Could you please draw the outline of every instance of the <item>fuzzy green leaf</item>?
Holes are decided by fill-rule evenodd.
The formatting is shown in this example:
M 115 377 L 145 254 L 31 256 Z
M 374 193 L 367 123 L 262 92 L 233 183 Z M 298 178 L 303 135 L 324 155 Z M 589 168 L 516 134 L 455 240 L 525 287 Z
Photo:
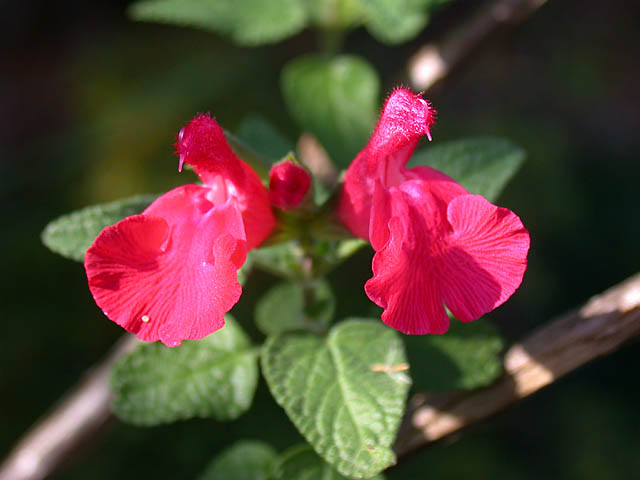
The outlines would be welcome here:
M 448 175 L 458 182 L 471 193 L 481 195 L 490 201 L 495 201 L 506 185 L 523 163 L 525 155 L 523 150 L 507 140 L 495 138 L 477 138 L 449 142 L 431 146 L 415 153 L 409 162 L 409 166 L 424 165 L 430 166 Z
M 106 227 L 114 224 L 127 216 L 139 214 L 156 199 L 158 195 L 140 195 L 108 203 L 91 206 L 62 216 L 49 223 L 44 230 L 41 237 L 44 245 L 54 252 L 73 260 L 82 262 L 86 251 L 100 232 Z
M 141 0 L 130 6 L 129 13 L 132 19 L 196 27 L 227 35 L 236 43 L 249 46 L 278 42 L 297 33 L 305 27 L 307 20 L 307 14 L 304 4 L 301 0 Z
M 285 333 L 268 339 L 263 350 L 262 368 L 272 394 L 317 453 L 343 475 L 358 478 L 372 477 L 395 462 L 395 457 L 391 448 L 404 411 L 406 396 L 411 382 L 406 371 L 406 362 L 403 344 L 396 332 L 377 321 L 350 319 L 333 327 L 325 339 L 309 333 L 297 332 Z
M 310 446 L 304 444 L 292 447 L 282 454 L 279 461 L 276 465 L 272 478 L 274 480 L 349 480 L 349 477 L 343 476 L 316 454 Z M 378 474 L 370 480 L 385 480 L 383 474 Z
M 342 55 L 331 59 L 319 56 L 307 56 L 295 59 L 284 67 L 281 80 L 283 93 L 288 109 L 301 128 L 314 134 L 327 150 L 336 164 L 341 167 L 347 167 L 355 156 L 364 146 L 377 120 L 380 84 L 376 71 L 359 56 Z
M 406 336 L 405 343 L 412 368 L 414 385 L 417 390 L 430 392 L 466 389 L 473 389 L 488 385 L 502 373 L 502 363 L 500 354 L 504 346 L 502 338 L 497 331 L 485 318 L 466 324 L 452 318 L 449 331 L 442 335 Z
M 125 422 L 140 425 L 156 425 L 196 417 L 206 418 L 211 417 L 221 421 L 235 419 L 250 407 L 256 387 L 258 375 L 256 353 L 247 336 L 233 319 L 227 315 L 225 326 L 204 339 L 196 341 L 185 341 L 181 346 L 171 348 L 158 343 L 143 344 L 116 364 L 112 372 L 111 384 L 114 395 L 113 411 Z
M 199 480 L 266 480 L 269 478 L 277 458 L 277 452 L 272 446 L 264 442 L 251 440 L 242 440 L 229 447 L 216 457 L 199 478 Z
M 332 320 L 335 309 L 335 299 L 328 284 L 324 281 L 318 281 L 309 286 L 307 294 L 310 298 L 311 305 L 305 309 L 305 292 L 301 284 L 293 283 L 281 283 L 269 290 L 258 302 L 256 306 L 255 319 L 256 324 L 261 331 L 267 335 L 274 335 L 288 330 L 326 325 Z

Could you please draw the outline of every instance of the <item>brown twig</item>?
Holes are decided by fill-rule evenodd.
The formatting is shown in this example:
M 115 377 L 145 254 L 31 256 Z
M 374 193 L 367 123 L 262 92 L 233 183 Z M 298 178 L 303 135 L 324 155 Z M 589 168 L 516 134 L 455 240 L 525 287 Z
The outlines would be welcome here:
M 486 38 L 499 29 L 509 24 L 519 23 L 548 1 L 546 0 L 495 0 L 481 8 L 471 19 L 455 29 L 438 44 L 428 44 L 419 49 L 410 59 L 408 65 L 408 72 L 411 84 L 417 90 L 427 90 L 447 75 L 476 49 Z
M 640 273 L 602 294 L 593 298 L 583 307 L 540 328 L 521 342 L 511 346 L 504 358 L 504 375 L 491 386 L 464 394 L 441 397 L 431 397 L 427 395 L 417 395 L 411 400 L 409 411 L 395 447 L 397 453 L 401 456 L 493 415 L 506 407 L 535 392 L 588 362 L 612 352 L 626 342 L 640 334 Z
M 71 391 L 38 422 L 25 435 L 12 451 L 0 467 L 0 480 L 36 480 L 45 478 L 101 429 L 110 417 L 110 405 L 111 395 L 108 382 L 110 369 L 115 361 L 133 348 L 138 342 L 135 336 L 126 334 L 116 343 L 103 362 L 87 372 L 84 378 L 75 389 Z

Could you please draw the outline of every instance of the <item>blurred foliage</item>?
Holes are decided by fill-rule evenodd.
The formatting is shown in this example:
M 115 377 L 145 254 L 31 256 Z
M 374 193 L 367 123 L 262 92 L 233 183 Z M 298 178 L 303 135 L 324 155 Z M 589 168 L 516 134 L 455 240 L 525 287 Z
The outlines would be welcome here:
M 375 69 L 362 59 L 354 56 L 342 55 L 330 59 L 317 56 L 305 56 L 288 63 L 282 73 L 282 87 L 284 98 L 292 115 L 302 128 L 316 135 L 338 166 L 345 169 L 357 153 L 365 145 L 378 117 L 379 80 Z
M 237 136 L 243 140 L 261 155 L 273 163 L 278 161 L 285 157 L 287 153 L 294 150 L 293 144 L 286 138 L 272 125 L 262 117 L 251 114 L 244 118 L 236 132 Z
M 274 467 L 277 457 L 277 453 L 274 448 L 264 442 L 246 440 L 236 443 L 217 456 L 207 468 L 199 480 L 268 480 Z
M 190 25 L 226 34 L 240 45 L 258 45 L 266 43 L 276 42 L 298 32 L 304 27 L 306 18 L 304 3 L 298 0 L 217 0 L 213 1 L 195 0 L 142 0 L 131 6 L 129 11 L 133 19 L 155 21 L 179 25 Z
M 277 42 L 297 33 L 308 24 L 320 29 L 337 31 L 349 29 L 364 24 L 372 35 L 382 42 L 391 44 L 404 42 L 416 36 L 427 23 L 429 11 L 447 0 L 313 0 L 267 0 L 138 0 L 129 9 L 131 17 L 138 20 L 153 21 L 178 25 L 189 25 L 227 35 L 238 44 L 250 46 Z

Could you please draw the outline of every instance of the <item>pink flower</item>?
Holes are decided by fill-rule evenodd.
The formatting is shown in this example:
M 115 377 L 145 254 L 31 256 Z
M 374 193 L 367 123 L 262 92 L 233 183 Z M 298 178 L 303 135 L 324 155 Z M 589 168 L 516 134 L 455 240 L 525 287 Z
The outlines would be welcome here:
M 285 211 L 293 209 L 299 205 L 306 195 L 309 190 L 311 183 L 311 177 L 304 167 L 287 160 L 276 164 L 270 169 L 270 176 L 269 195 L 271 203 Z
M 356 235 L 370 241 L 376 253 L 372 262 L 373 277 L 365 284 L 365 290 L 370 299 L 384 309 L 382 320 L 393 328 L 408 334 L 445 333 L 448 329 L 449 321 L 445 305 L 457 319 L 465 322 L 474 320 L 505 302 L 520 285 L 526 268 L 530 238 L 520 219 L 510 210 L 494 206 L 479 195 L 471 195 L 460 185 L 444 174 L 426 166 L 409 169 L 405 166 L 423 134 L 430 138 L 429 129 L 434 120 L 434 111 L 427 101 L 405 89 L 397 89 L 389 97 L 382 112 L 381 118 L 368 144 L 358 155 L 346 173 L 338 214 L 343 223 Z
M 204 186 L 186 185 L 176 188 L 161 196 L 140 215 L 133 215 L 103 230 L 86 253 L 85 266 L 90 290 L 97 304 L 109 318 L 144 341 L 161 341 L 168 346 L 177 346 L 185 339 L 200 339 L 224 326 L 223 316 L 239 299 L 242 289 L 237 280 L 237 270 L 243 265 L 248 250 L 255 248 L 266 238 L 275 225 L 266 190 L 257 174 L 231 151 L 217 122 L 206 114 L 193 119 L 180 133 L 176 144 L 180 158 L 180 170 L 184 162 L 191 164 Z

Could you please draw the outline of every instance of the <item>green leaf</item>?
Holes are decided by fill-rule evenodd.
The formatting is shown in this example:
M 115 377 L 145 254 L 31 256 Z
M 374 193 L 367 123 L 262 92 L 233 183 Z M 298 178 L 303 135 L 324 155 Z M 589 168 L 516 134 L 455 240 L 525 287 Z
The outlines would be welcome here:
M 307 14 L 302 0 L 141 0 L 133 4 L 128 11 L 132 19 L 196 27 L 227 35 L 236 43 L 249 46 L 278 42 L 297 33 L 305 27 L 307 20 Z
M 315 56 L 307 56 L 295 59 L 284 67 L 281 80 L 284 97 L 290 112 L 301 128 L 314 134 L 328 151 L 335 163 L 341 167 L 347 167 L 355 156 L 364 146 L 377 120 L 380 84 L 376 71 L 361 57 L 346 55 L 330 58 Z
M 367 478 L 375 475 L 395 462 L 395 456 L 391 448 L 404 411 L 406 396 L 410 385 L 403 344 L 396 332 L 377 321 L 350 319 L 332 328 L 326 338 L 303 332 L 285 333 L 268 339 L 263 350 L 262 361 L 263 372 L 273 396 L 314 449 L 322 457 L 343 475 L 359 478 Z
M 270 161 L 271 163 L 275 163 L 283 158 L 290 152 L 294 150 L 293 145 L 287 139 L 262 117 L 257 115 L 250 115 L 244 119 L 237 131 L 236 135 L 259 154 Z
M 507 183 L 522 165 L 525 155 L 523 150 L 507 140 L 495 138 L 476 138 L 449 142 L 432 146 L 415 153 L 410 161 L 408 166 L 425 165 L 430 166 L 448 175 L 458 182 L 471 193 L 481 195 L 490 201 L 495 201 Z
M 289 241 L 261 247 L 248 253 L 247 258 L 250 258 L 253 264 L 274 275 L 289 279 L 290 278 L 301 278 L 305 275 L 302 271 L 302 264 L 305 253 L 297 241 Z
M 158 343 L 143 344 L 116 364 L 112 372 L 111 384 L 114 395 L 113 411 L 124 421 L 139 425 L 156 425 L 196 417 L 230 420 L 237 418 L 250 407 L 256 387 L 258 375 L 256 354 L 246 335 L 231 317 L 227 314 L 225 326 L 204 339 L 196 341 L 185 341 L 181 346 L 171 348 Z
M 428 19 L 428 8 L 429 0 L 361 0 L 360 4 L 365 16 L 365 24 L 370 33 L 381 42 L 391 44 L 396 44 L 408 41 L 419 33 L 426 26 Z
M 199 478 L 199 480 L 266 480 L 269 478 L 274 465 L 277 459 L 277 452 L 272 446 L 264 442 L 249 440 L 243 440 L 238 442 L 226 449 L 219 455 L 213 461 Z
M 114 224 L 127 216 L 139 214 L 159 196 L 157 195 L 140 195 L 108 203 L 92 206 L 64 215 L 54 220 L 47 225 L 42 234 L 42 242 L 52 251 L 72 260 L 82 262 L 86 251 L 100 232 L 106 227 Z
M 361 0 L 319 0 L 307 2 L 308 13 L 311 23 L 318 27 L 318 30 L 326 32 L 340 32 L 361 22 L 363 13 L 360 3 Z
M 279 461 L 276 465 L 273 475 L 273 480 L 349 480 L 349 478 L 342 475 L 316 454 L 310 446 L 304 444 L 292 447 L 282 454 Z M 370 480 L 384 480 L 383 474 L 378 474 Z
M 267 335 L 274 335 L 289 330 L 304 328 L 311 328 L 328 324 L 332 320 L 335 309 L 335 299 L 327 282 L 321 279 L 310 285 L 307 294 L 310 303 L 309 307 L 305 308 L 305 292 L 303 286 L 297 283 L 281 283 L 269 290 L 258 302 L 256 306 L 255 319 L 256 324 L 261 331 Z
M 470 323 L 465 323 L 452 319 L 449 331 L 442 335 L 405 336 L 405 344 L 412 367 L 414 386 L 417 390 L 430 392 L 477 388 L 488 385 L 502 373 L 502 362 L 500 354 L 504 346 L 503 341 L 496 328 L 483 318 Z

